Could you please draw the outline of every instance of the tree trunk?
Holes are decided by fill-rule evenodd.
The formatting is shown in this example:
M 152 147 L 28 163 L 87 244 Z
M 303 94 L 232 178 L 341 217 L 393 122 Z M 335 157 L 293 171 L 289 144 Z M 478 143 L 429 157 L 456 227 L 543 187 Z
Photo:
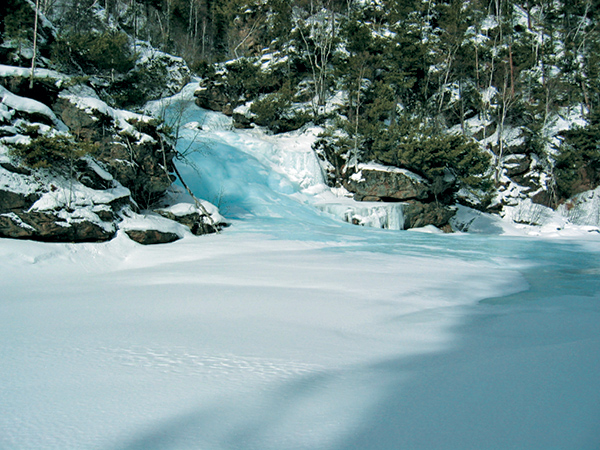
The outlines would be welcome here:
M 39 13 L 39 0 L 36 0 L 35 7 L 34 33 L 33 38 L 33 52 L 31 68 L 31 73 L 30 78 L 29 89 L 33 89 L 34 74 L 36 62 L 37 50 L 37 41 Z

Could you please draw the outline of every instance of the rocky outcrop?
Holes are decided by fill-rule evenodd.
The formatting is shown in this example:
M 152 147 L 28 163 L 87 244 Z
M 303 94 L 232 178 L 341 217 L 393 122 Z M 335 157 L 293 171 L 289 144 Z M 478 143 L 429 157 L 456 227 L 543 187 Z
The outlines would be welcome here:
M 218 231 L 224 224 L 212 217 L 220 217 L 217 210 L 206 214 L 199 209 L 181 214 L 175 210 L 164 210 L 160 229 L 154 229 L 156 215 L 147 219 L 145 210 L 154 205 L 172 185 L 175 177 L 172 173 L 175 150 L 160 132 L 156 121 L 147 116 L 113 108 L 99 98 L 89 86 L 64 83 L 70 87 L 56 95 L 54 90 L 36 100 L 15 94 L 0 85 L 3 101 L 0 107 L 0 119 L 2 131 L 0 135 L 0 237 L 56 242 L 96 242 L 109 240 L 121 229 L 137 242 L 144 244 L 171 242 L 183 236 L 188 231 L 197 235 Z M 86 156 L 67 160 L 57 160 L 49 153 L 51 164 L 43 169 L 24 166 L 17 153 L 11 153 L 11 144 L 33 142 L 41 133 L 54 145 L 55 130 L 60 130 L 65 142 L 78 152 L 83 148 Z M 13 77 L 17 87 L 21 86 L 22 68 L 4 67 L 2 73 L 5 84 L 10 86 Z M 40 70 L 39 75 L 51 79 L 67 76 Z M 46 125 L 42 127 L 29 125 L 41 118 Z M 28 150 L 18 146 L 25 155 Z
M 532 163 L 531 157 L 525 154 L 512 154 L 503 158 L 502 162 L 505 172 L 508 177 L 512 177 L 525 174 L 529 170 Z
M 209 80 L 199 89 L 195 91 L 194 95 L 196 99 L 195 102 L 199 107 L 210 110 L 221 112 L 229 116 L 232 116 L 234 110 L 240 103 L 237 98 L 233 98 L 229 93 L 225 83 L 214 82 Z
M 455 214 L 457 210 L 434 202 L 430 203 L 425 203 L 414 201 L 406 204 L 403 209 L 404 223 L 404 229 L 417 228 L 429 225 L 433 225 L 443 229 L 447 226 L 450 220 Z
M 29 209 L 40 197 L 40 194 L 32 193 L 27 194 L 9 191 L 8 190 L 0 189 L 0 213 L 7 213 L 25 210 Z
M 109 173 L 120 183 L 129 189 L 134 200 L 141 208 L 146 208 L 156 201 L 175 180 L 175 176 L 171 174 L 175 150 L 158 132 L 156 123 L 146 117 L 128 113 L 129 121 L 124 120 L 119 113 L 98 100 L 89 103 L 98 106 L 94 108 L 72 96 L 64 96 L 56 103 L 55 108 L 63 122 L 82 139 L 95 143 L 97 147 L 93 157 L 105 165 Z
M 430 185 L 426 180 L 411 172 L 398 168 L 371 164 L 369 165 L 359 165 L 358 172 L 351 176 L 344 185 L 346 189 L 354 194 L 354 198 L 359 201 L 394 201 L 398 202 L 410 200 L 426 200 L 432 196 L 432 191 Z
M 104 77 L 103 82 L 97 88 L 102 97 L 108 102 L 120 108 L 140 107 L 150 101 L 176 94 L 190 81 L 191 72 L 186 63 L 183 59 L 154 49 L 148 42 L 136 40 L 135 51 L 138 57 L 132 70 L 116 78 Z
M 224 221 L 212 217 L 207 215 L 202 211 L 190 204 L 184 206 L 184 209 L 176 207 L 180 205 L 176 205 L 169 209 L 158 209 L 156 212 L 167 219 L 172 220 L 188 227 L 192 234 L 197 235 L 203 235 L 218 232 L 226 225 Z
M 115 233 L 116 227 L 111 221 L 105 222 L 100 216 L 102 208 L 95 207 L 99 214 L 95 214 L 93 208 L 89 210 L 83 215 L 75 209 L 63 208 L 56 210 L 38 210 L 33 207 L 43 196 L 38 193 L 21 193 L 0 189 L 0 237 L 23 239 L 31 239 L 52 242 L 72 242 L 103 241 L 111 239 Z M 114 218 L 111 213 L 110 218 Z
M 21 239 L 30 239 L 48 242 L 100 242 L 112 239 L 116 231 L 114 225 L 108 223 L 106 228 L 101 226 L 97 223 L 85 219 L 66 221 L 56 214 L 48 212 L 28 212 L 22 211 L 17 213 L 0 214 L 0 236 Z
M 403 202 L 403 229 L 416 228 L 428 225 L 433 225 L 439 228 L 445 228 L 455 213 L 454 209 L 440 203 L 433 201 L 433 191 L 429 182 L 421 177 L 409 171 L 403 169 L 375 164 L 363 164 L 358 166 L 358 171 L 345 182 L 344 187 L 354 194 L 354 198 L 359 201 L 392 202 Z

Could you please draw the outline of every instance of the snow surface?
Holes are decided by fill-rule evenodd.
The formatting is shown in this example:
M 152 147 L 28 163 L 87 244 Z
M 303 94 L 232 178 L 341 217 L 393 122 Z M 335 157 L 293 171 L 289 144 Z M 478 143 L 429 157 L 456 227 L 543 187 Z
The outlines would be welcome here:
M 114 240 L 99 244 L 52 244 L 0 239 L 0 448 L 4 450 L 39 449 L 159 450 L 416 449 L 597 449 L 600 445 L 600 334 L 600 235 L 587 229 L 556 239 L 507 235 L 506 221 L 461 208 L 460 219 L 477 233 L 435 234 L 356 227 L 338 220 L 313 206 L 334 192 L 325 189 L 316 159 L 310 156 L 311 133 L 290 134 L 280 139 L 261 137 L 257 130 L 230 132 L 225 118 L 190 107 L 188 119 L 204 126 L 190 165 L 180 167 L 196 194 L 217 205 L 232 225 L 219 234 L 197 237 L 187 233 L 182 240 L 166 245 L 140 246 L 120 232 Z M 193 131 L 184 128 L 181 146 L 188 148 Z M 527 232 L 514 225 L 514 234 Z
M 27 68 L 0 64 L 0 77 L 12 77 L 29 78 L 31 75 L 31 68 Z M 70 79 L 69 76 L 56 71 L 40 68 L 36 68 L 34 72 L 34 77 L 37 79 L 47 79 L 56 80 L 57 84 L 59 84 Z
M 52 110 L 47 106 L 42 103 L 32 99 L 15 95 L 1 85 L 0 87 L 0 104 L 2 104 L 9 108 L 30 114 L 38 114 L 44 116 L 50 120 L 51 120 L 59 131 L 68 131 L 68 129 L 64 123 L 58 119 Z

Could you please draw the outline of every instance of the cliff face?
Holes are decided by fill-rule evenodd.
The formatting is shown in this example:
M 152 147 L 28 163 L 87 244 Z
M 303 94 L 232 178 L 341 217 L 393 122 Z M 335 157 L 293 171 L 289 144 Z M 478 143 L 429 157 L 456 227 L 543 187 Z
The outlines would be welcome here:
M 190 72 L 183 60 L 154 49 L 147 43 L 136 42 L 135 59 L 125 73 L 90 68 L 91 74 L 67 72 L 50 69 L 49 66 L 73 69 L 69 64 L 57 65 L 56 59 L 50 59 L 60 38 L 55 27 L 40 12 L 36 66 L 32 76 L 31 65 L 33 52 L 31 34 L 16 35 L 9 26 L 12 20 L 28 26 L 35 10 L 32 4 L 21 0 L 11 0 L 5 8 L 0 39 L 0 230 L 0 236 L 56 242 L 104 241 L 110 239 L 122 228 L 140 243 L 156 243 L 172 241 L 190 232 L 197 234 L 217 231 L 219 227 L 203 205 L 190 205 L 192 217 L 180 218 L 178 214 L 162 215 L 152 210 L 165 206 L 163 200 L 175 179 L 173 160 L 176 155 L 174 143 L 160 121 L 151 117 L 119 108 L 118 104 L 139 104 L 177 92 L 188 80 Z M 144 223 L 144 216 L 153 219 Z
M 144 244 L 168 242 L 178 239 L 185 233 L 202 234 L 217 231 L 222 226 L 211 217 L 219 217 L 217 212 L 207 213 L 206 206 L 189 204 L 185 214 L 152 212 L 156 208 L 164 206 L 162 200 L 175 179 L 173 161 L 176 151 L 156 120 L 148 116 L 110 107 L 97 96 L 91 86 L 72 84 L 72 77 L 42 69 L 37 69 L 36 84 L 36 97 L 50 99 L 47 104 L 29 97 L 14 94 L 5 87 L 0 86 L 0 216 L 0 236 L 58 242 L 104 241 L 112 238 L 119 229 L 126 231 L 132 239 Z M 0 66 L 0 79 L 3 85 L 11 86 L 19 83 L 25 69 L 9 66 Z M 51 85 L 52 89 L 40 96 L 44 85 Z M 148 224 L 141 219 L 148 214 L 154 218 Z M 28 94 L 26 88 L 19 93 Z
M 64 89 L 71 81 L 68 76 L 39 69 L 40 82 L 36 78 L 34 96 L 46 100 L 47 104 L 26 96 L 29 92 L 24 88 L 16 89 L 21 95 L 17 95 L 4 87 L 0 88 L 2 103 L 0 189 L 0 236 L 51 241 L 94 241 L 110 239 L 116 232 L 119 215 L 124 209 L 137 210 L 148 206 L 165 192 L 173 180 L 171 173 L 174 148 L 159 135 L 156 125 L 141 116 L 111 108 L 98 98 L 83 95 L 93 95 L 93 91 L 83 86 L 74 86 Z M 9 87 L 21 84 L 23 69 L 0 65 L 2 84 Z M 80 96 L 71 93 L 80 89 Z M 145 128 L 146 134 L 137 129 Z M 45 92 L 44 86 L 52 86 Z

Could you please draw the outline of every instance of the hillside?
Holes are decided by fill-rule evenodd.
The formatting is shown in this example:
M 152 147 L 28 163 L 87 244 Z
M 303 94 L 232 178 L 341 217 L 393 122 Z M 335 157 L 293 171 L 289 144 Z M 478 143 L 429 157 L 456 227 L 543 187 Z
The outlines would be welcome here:
M 331 186 L 342 186 L 361 196 L 352 177 L 360 177 L 358 164 L 373 162 L 409 170 L 425 178 L 432 185 L 426 201 L 450 205 L 458 203 L 533 224 L 549 208 L 573 208 L 572 196 L 595 189 L 599 185 L 600 154 L 597 144 L 597 124 L 599 62 L 596 55 L 599 41 L 596 12 L 591 2 L 499 2 L 487 4 L 474 1 L 434 3 L 386 1 L 356 2 L 299 2 L 293 6 L 266 1 L 241 4 L 233 24 L 244 38 L 230 47 L 230 61 L 210 67 L 197 94 L 199 105 L 232 115 L 237 127 L 265 126 L 277 134 L 313 122 L 325 128 L 315 148 L 328 166 Z
M 99 28 L 82 33 L 58 28 L 31 2 L 16 0 L 3 5 L 0 65 L 0 237 L 73 242 L 110 240 L 120 229 L 140 243 L 171 242 L 189 233 L 200 234 L 219 231 L 221 218 L 212 206 L 175 191 L 173 185 L 178 173 L 173 161 L 181 156 L 175 148 L 176 138 L 173 125 L 163 118 L 130 111 L 135 107 L 176 92 L 189 80 L 190 72 L 183 60 L 159 51 L 146 42 L 133 40 L 115 25 L 98 21 Z M 94 17 L 101 18 L 104 10 L 96 9 Z M 28 32 L 37 28 L 36 39 Z

